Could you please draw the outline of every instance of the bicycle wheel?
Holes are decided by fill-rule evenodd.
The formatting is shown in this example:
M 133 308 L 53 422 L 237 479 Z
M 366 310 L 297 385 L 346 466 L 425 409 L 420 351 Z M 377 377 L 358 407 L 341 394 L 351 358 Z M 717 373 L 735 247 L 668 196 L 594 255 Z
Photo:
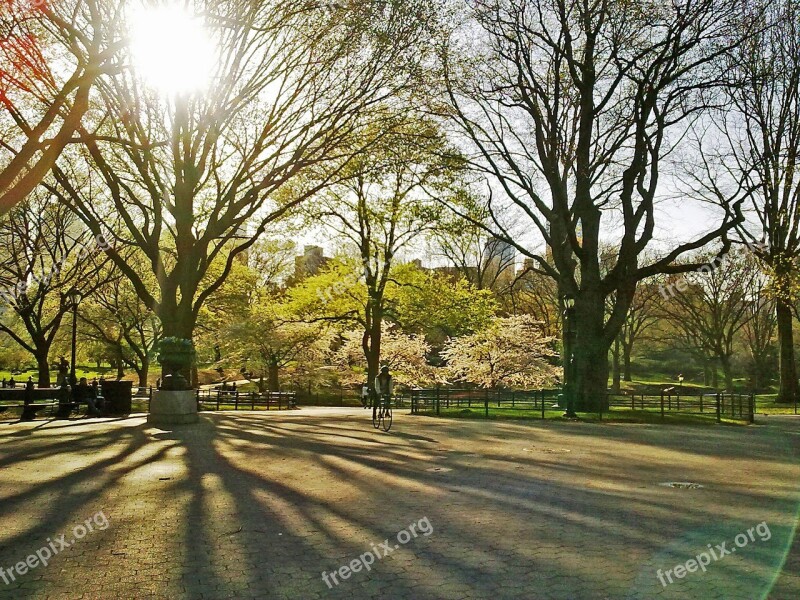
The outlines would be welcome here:
M 383 415 L 381 420 L 381 424 L 384 432 L 388 432 L 390 430 L 392 423 L 392 410 L 390 406 L 383 409 Z

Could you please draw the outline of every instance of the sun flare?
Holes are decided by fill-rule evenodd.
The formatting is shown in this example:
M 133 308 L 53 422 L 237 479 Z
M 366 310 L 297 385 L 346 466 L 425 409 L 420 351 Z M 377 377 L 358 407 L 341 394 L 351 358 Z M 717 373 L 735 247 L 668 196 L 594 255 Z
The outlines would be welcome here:
M 215 60 L 215 53 L 213 41 L 202 21 L 182 7 L 173 5 L 144 6 L 132 13 L 130 20 L 130 47 L 133 67 L 146 84 L 163 94 L 173 96 L 201 91 L 208 85 Z

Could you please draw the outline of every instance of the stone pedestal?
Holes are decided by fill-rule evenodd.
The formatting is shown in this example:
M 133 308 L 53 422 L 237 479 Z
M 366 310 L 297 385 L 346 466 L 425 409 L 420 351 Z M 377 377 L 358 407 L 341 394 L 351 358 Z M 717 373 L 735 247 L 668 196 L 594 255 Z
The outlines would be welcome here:
M 157 390 L 153 395 L 150 405 L 150 412 L 147 419 L 148 424 L 159 426 L 166 426 L 197 423 L 199 419 L 197 408 L 196 392 L 192 390 L 173 391 L 169 390 Z

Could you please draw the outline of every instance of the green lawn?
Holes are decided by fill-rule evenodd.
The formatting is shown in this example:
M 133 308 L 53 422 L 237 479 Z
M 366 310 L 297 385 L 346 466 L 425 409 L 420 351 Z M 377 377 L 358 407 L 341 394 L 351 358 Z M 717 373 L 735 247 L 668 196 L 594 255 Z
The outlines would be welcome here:
M 4 379 L 9 380 L 13 376 L 18 385 L 27 381 L 29 377 L 32 377 L 34 382 L 38 382 L 38 371 L 35 369 L 29 369 L 13 373 L 8 370 L 0 370 L 0 380 Z M 116 371 L 109 368 L 102 368 L 98 369 L 78 366 L 76 370 L 76 375 L 78 378 L 85 377 L 90 381 L 95 377 L 99 379 L 101 375 L 108 377 L 110 372 L 116 378 Z M 54 385 L 57 377 L 57 370 L 51 370 L 50 374 L 51 384 Z
M 587 422 L 630 423 L 684 425 L 715 425 L 716 421 L 714 413 L 696 414 L 673 413 L 666 412 L 662 420 L 660 410 L 633 410 L 614 407 L 608 412 L 604 412 L 602 416 L 597 413 L 578 413 L 578 421 Z M 541 420 L 541 412 L 537 410 L 505 408 L 489 408 L 488 420 Z M 487 419 L 484 407 L 478 408 L 441 408 L 439 416 L 448 418 Z M 545 420 L 565 420 L 562 410 L 555 410 L 545 409 Z M 722 418 L 722 424 L 746 425 L 745 421 L 734 420 L 727 418 Z M 426 416 L 436 416 L 436 411 L 426 411 L 419 414 Z

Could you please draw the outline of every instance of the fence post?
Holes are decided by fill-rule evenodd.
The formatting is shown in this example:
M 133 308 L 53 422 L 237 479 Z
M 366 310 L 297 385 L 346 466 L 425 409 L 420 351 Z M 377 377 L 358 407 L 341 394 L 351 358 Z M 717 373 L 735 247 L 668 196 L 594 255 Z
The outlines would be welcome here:
M 255 406 L 255 398 L 256 392 L 251 392 L 251 410 L 254 410 Z
M 721 394 L 718 392 L 716 395 L 716 419 L 719 424 L 721 421 Z
M 544 421 L 545 417 L 545 392 L 543 388 L 541 391 L 541 417 Z M 534 397 L 535 399 L 535 395 L 534 393 Z
M 485 393 L 485 399 L 484 403 L 485 407 L 485 415 L 488 419 L 489 413 L 489 390 L 490 389 L 486 388 Z
M 221 395 L 219 390 L 217 390 L 217 395 L 216 410 L 219 411 L 220 409 L 220 399 Z
M 438 385 L 437 384 L 436 391 L 435 401 L 436 405 L 436 412 L 437 416 L 440 416 L 440 386 Z
M 699 395 L 700 412 L 703 413 L 703 396 L 702 391 Z
M 631 410 L 635 410 L 635 393 L 632 392 L 631 395 Z
M 515 392 L 516 391 L 512 390 L 512 408 L 516 407 L 515 406 Z
M 662 421 L 663 421 L 665 417 L 664 410 L 664 395 L 662 390 L 660 403 L 661 417 Z
M 755 394 L 751 393 L 749 399 L 749 423 L 753 424 L 755 421 Z

